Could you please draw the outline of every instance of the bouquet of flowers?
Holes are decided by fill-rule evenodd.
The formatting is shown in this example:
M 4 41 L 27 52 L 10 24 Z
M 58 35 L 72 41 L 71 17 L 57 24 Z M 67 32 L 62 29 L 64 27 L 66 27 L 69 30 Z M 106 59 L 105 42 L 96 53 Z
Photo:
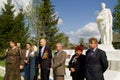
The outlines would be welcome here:
M 48 54 L 48 50 L 45 50 L 45 52 L 42 57 L 42 59 L 47 59 L 49 55 Z

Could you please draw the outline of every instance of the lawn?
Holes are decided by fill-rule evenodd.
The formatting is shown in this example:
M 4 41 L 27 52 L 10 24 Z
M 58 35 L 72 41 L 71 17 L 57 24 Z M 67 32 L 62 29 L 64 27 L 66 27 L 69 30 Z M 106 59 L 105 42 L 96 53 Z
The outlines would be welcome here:
M 6 67 L 5 66 L 5 61 L 3 60 L 0 61 L 0 66 Z
M 3 77 L 0 76 L 0 80 L 3 80 Z

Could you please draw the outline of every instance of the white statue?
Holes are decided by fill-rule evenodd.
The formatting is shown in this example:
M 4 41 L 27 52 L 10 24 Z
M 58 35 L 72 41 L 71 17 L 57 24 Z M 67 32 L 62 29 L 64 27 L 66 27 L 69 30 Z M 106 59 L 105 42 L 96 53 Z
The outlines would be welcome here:
M 96 20 L 98 27 L 101 37 L 101 42 L 102 44 L 111 45 L 113 40 L 113 36 L 112 31 L 113 33 L 112 29 L 112 25 L 113 21 L 112 15 L 110 9 L 105 8 L 105 3 L 101 3 L 101 7 L 102 9 L 99 13 Z

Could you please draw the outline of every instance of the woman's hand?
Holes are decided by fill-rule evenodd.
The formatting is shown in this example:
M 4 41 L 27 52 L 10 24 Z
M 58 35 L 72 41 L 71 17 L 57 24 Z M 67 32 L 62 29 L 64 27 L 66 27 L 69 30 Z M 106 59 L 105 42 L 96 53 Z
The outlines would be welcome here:
M 26 60 L 23 61 L 26 63 L 28 63 L 28 61 Z
M 7 55 L 8 49 L 5 50 L 5 55 Z
M 20 70 L 21 70 L 25 67 L 23 65 L 20 65 Z

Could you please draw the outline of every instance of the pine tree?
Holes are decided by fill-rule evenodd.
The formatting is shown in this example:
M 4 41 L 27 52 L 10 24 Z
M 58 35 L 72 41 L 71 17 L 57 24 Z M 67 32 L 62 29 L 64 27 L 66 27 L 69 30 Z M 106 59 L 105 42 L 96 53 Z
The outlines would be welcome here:
M 25 27 L 24 20 L 24 15 L 21 10 L 16 17 L 15 15 L 14 17 L 14 11 L 15 13 L 14 7 L 15 6 L 11 4 L 11 0 L 7 0 L 7 3 L 3 5 L 6 7 L 2 8 L 2 14 L 0 16 L 0 51 L 2 51 L 8 47 L 9 47 L 9 42 L 10 40 L 14 40 L 21 43 L 21 42 L 24 43 L 26 42 L 28 37 L 29 37 L 28 34 L 28 27 Z
M 55 49 L 54 46 L 55 48 L 55 43 L 59 42 L 63 43 L 64 46 L 67 47 L 69 43 L 69 40 L 68 35 L 67 37 L 64 33 L 60 33 L 58 28 L 58 24 L 57 26 L 59 18 L 56 14 L 54 10 L 54 7 L 50 1 L 51 0 L 34 0 L 33 5 L 31 4 L 29 4 L 29 6 L 25 14 L 26 14 L 26 17 L 31 28 L 31 32 L 33 36 L 34 33 L 34 37 L 30 40 L 35 41 L 37 42 L 37 46 L 39 46 L 39 42 L 40 38 L 45 38 L 47 40 L 47 44 L 53 49 Z M 40 1 L 40 5 L 39 3 Z
M 14 20 L 14 14 L 12 14 L 16 11 L 12 9 L 15 7 L 12 5 L 11 4 L 11 0 L 9 0 L 6 2 L 8 3 L 4 5 L 5 7 L 5 9 L 2 8 L 2 15 L 0 15 L 0 49 L 2 49 L 2 50 L 6 47 L 8 47 L 8 42 L 12 37 L 11 38 L 12 33 L 11 35 L 12 32 Z
M 25 24 L 25 20 L 24 16 L 23 11 L 24 10 L 20 9 L 20 13 L 15 17 L 14 22 L 14 27 L 13 32 L 14 30 L 13 34 L 16 33 L 16 38 L 15 36 L 16 39 L 14 40 L 16 40 L 20 43 L 22 44 L 22 48 L 26 42 L 27 42 L 29 37 L 30 37 L 28 31 L 29 33 L 29 26 L 26 26 Z
M 113 14 L 113 28 L 114 32 L 120 33 L 120 0 L 118 0 L 118 2 L 116 6 L 114 7 Z
M 48 44 L 48 45 L 52 47 L 53 50 L 55 46 L 55 43 L 59 42 L 63 42 L 63 39 L 67 38 L 64 34 L 64 33 L 59 33 L 59 30 L 57 26 L 59 18 L 59 16 L 58 18 L 54 10 L 54 7 L 50 1 L 51 0 L 42 0 L 40 5 L 39 12 L 39 18 L 38 18 L 40 22 L 41 30 L 40 29 L 41 34 L 40 32 L 41 36 L 40 34 L 41 37 L 46 39 Z M 62 34 L 62 36 L 60 35 Z M 69 39 L 65 39 L 67 40 Z M 66 41 L 68 42 L 70 41 Z

